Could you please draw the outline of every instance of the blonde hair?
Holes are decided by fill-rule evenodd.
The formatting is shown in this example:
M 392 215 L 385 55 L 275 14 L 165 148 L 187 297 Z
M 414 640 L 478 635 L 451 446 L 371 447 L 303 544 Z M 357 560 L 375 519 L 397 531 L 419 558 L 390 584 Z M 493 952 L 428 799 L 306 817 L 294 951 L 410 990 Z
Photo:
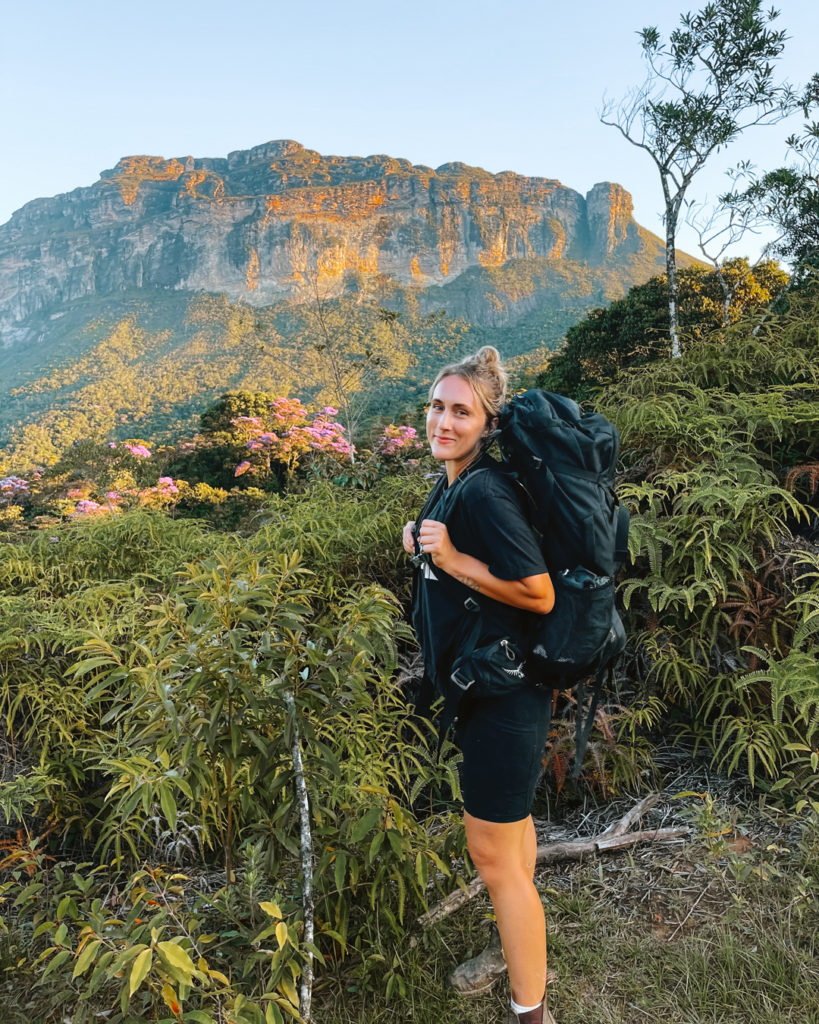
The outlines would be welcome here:
M 478 352 L 458 362 L 444 367 L 437 375 L 429 391 L 429 400 L 432 400 L 435 389 L 441 380 L 449 376 L 459 376 L 469 384 L 482 406 L 488 420 L 498 417 L 505 403 L 508 377 L 499 353 L 493 346 L 483 346 Z

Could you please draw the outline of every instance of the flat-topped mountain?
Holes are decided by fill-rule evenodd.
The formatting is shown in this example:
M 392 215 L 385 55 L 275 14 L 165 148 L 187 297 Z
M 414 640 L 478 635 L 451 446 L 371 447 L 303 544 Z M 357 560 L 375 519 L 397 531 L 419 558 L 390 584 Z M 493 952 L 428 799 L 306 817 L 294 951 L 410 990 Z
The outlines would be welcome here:
M 423 294 L 424 303 L 490 326 L 507 323 L 539 304 L 544 290 L 577 298 L 576 290 L 559 270 L 561 264 L 583 264 L 591 271 L 586 307 L 621 293 L 632 284 L 662 270 L 662 243 L 632 220 L 632 198 L 619 184 L 597 183 L 585 197 L 553 179 L 525 177 L 509 172 L 494 174 L 456 162 L 434 169 L 387 156 L 353 157 L 323 156 L 287 139 L 232 153 L 225 159 L 125 157 L 93 185 L 24 205 L 0 230 L 0 342 L 6 346 L 42 335 L 49 319 L 75 300 L 92 295 L 100 299 L 135 289 L 223 292 L 231 299 L 264 306 L 283 298 L 338 293 L 351 276 L 385 275 Z M 502 278 L 492 274 L 512 261 L 536 261 L 538 272 L 506 289 Z M 466 275 L 457 290 L 446 287 Z

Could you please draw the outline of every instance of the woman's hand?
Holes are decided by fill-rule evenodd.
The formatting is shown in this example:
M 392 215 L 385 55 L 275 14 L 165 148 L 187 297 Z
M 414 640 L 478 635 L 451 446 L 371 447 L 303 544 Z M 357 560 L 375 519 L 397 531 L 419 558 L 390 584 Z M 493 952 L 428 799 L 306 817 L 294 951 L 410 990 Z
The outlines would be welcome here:
M 415 525 L 415 521 L 408 521 L 403 528 L 403 547 L 406 552 L 411 555 L 415 555 L 415 545 L 413 532 Z
M 429 519 L 425 519 L 421 525 L 418 537 L 423 553 L 430 555 L 435 565 L 447 572 L 447 565 L 451 563 L 453 556 L 457 555 L 457 551 L 450 540 L 447 527 L 444 523 Z

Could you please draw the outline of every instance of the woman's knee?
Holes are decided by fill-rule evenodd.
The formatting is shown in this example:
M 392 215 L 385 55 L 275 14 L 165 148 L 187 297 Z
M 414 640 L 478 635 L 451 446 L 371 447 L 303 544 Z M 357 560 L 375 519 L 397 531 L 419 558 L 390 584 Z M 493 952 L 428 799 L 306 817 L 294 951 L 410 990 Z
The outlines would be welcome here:
M 478 823 L 474 821 L 467 828 L 467 846 L 471 860 L 483 881 L 490 887 L 511 880 L 523 869 L 519 829 L 504 825 L 493 827 L 492 823 Z M 518 826 L 523 823 L 513 823 Z
M 497 851 L 491 842 L 485 839 L 472 838 L 468 837 L 467 846 L 472 863 L 482 879 L 486 881 L 486 874 L 498 870 L 500 866 Z

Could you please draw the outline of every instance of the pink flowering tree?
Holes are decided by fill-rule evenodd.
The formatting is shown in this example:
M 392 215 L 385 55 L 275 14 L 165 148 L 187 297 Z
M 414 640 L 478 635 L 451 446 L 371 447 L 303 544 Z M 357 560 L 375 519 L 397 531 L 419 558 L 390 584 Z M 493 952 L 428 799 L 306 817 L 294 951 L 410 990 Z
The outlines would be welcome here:
M 107 515 L 137 506 L 166 507 L 177 501 L 182 481 L 178 482 L 167 476 L 158 476 L 160 470 L 150 448 L 140 438 L 89 445 L 66 453 L 65 465 L 58 463 L 57 470 L 68 470 L 75 479 L 78 472 L 83 473 L 83 479 L 69 484 L 61 499 L 54 502 L 55 511 L 74 519 Z
M 0 479 L 0 505 L 5 506 L 18 503 L 21 498 L 26 496 L 30 493 L 30 489 L 28 481 L 18 476 L 10 475 Z
M 11 475 L 0 478 L 0 529 L 12 528 L 22 520 L 23 506 L 28 500 L 31 492 L 29 482 L 23 478 L 15 475 Z
M 121 491 L 109 490 L 101 494 L 92 485 L 83 489 L 69 490 L 67 497 L 71 499 L 78 499 L 72 510 L 68 512 L 70 518 L 81 518 L 112 513 L 137 506 L 157 508 L 166 508 L 176 503 L 188 485 L 183 481 L 175 481 L 172 477 L 162 476 L 154 486 L 138 488 L 128 488 Z M 94 500 L 89 496 L 94 494 Z
M 152 454 L 150 450 L 143 444 L 139 443 L 135 443 L 123 442 L 122 447 L 123 448 L 136 458 L 143 459 L 150 458 Z M 116 444 L 113 442 L 109 442 L 109 447 L 115 448 Z
M 175 481 L 172 477 L 164 476 L 158 478 L 157 485 L 139 490 L 135 496 L 140 505 L 144 506 L 165 508 L 176 503 L 185 486 L 183 481 Z
M 418 456 L 423 448 L 423 444 L 418 438 L 416 428 L 409 426 L 400 426 L 389 424 L 383 428 L 382 434 L 375 440 L 374 454 L 383 458 L 398 460 L 404 462 Z
M 176 503 L 187 483 L 161 474 L 162 458 L 156 456 L 143 440 L 132 439 L 123 441 L 112 441 L 100 444 L 95 442 L 72 446 L 53 470 L 52 495 L 48 505 L 51 511 L 73 520 L 112 514 L 138 506 L 166 508 Z
M 110 515 L 115 509 L 107 503 L 102 503 L 89 499 L 85 498 L 77 501 L 72 510 L 68 512 L 68 518 L 73 519 L 96 517 L 103 515 Z
M 329 406 L 311 415 L 298 399 L 282 397 L 272 401 L 266 415 L 237 417 L 231 421 L 239 437 L 244 441 L 248 454 L 236 467 L 235 477 L 249 472 L 269 474 L 275 464 L 283 468 L 287 479 L 299 468 L 322 461 L 338 466 L 350 462 L 355 450 L 347 438 L 344 426 L 336 421 L 338 410 Z

